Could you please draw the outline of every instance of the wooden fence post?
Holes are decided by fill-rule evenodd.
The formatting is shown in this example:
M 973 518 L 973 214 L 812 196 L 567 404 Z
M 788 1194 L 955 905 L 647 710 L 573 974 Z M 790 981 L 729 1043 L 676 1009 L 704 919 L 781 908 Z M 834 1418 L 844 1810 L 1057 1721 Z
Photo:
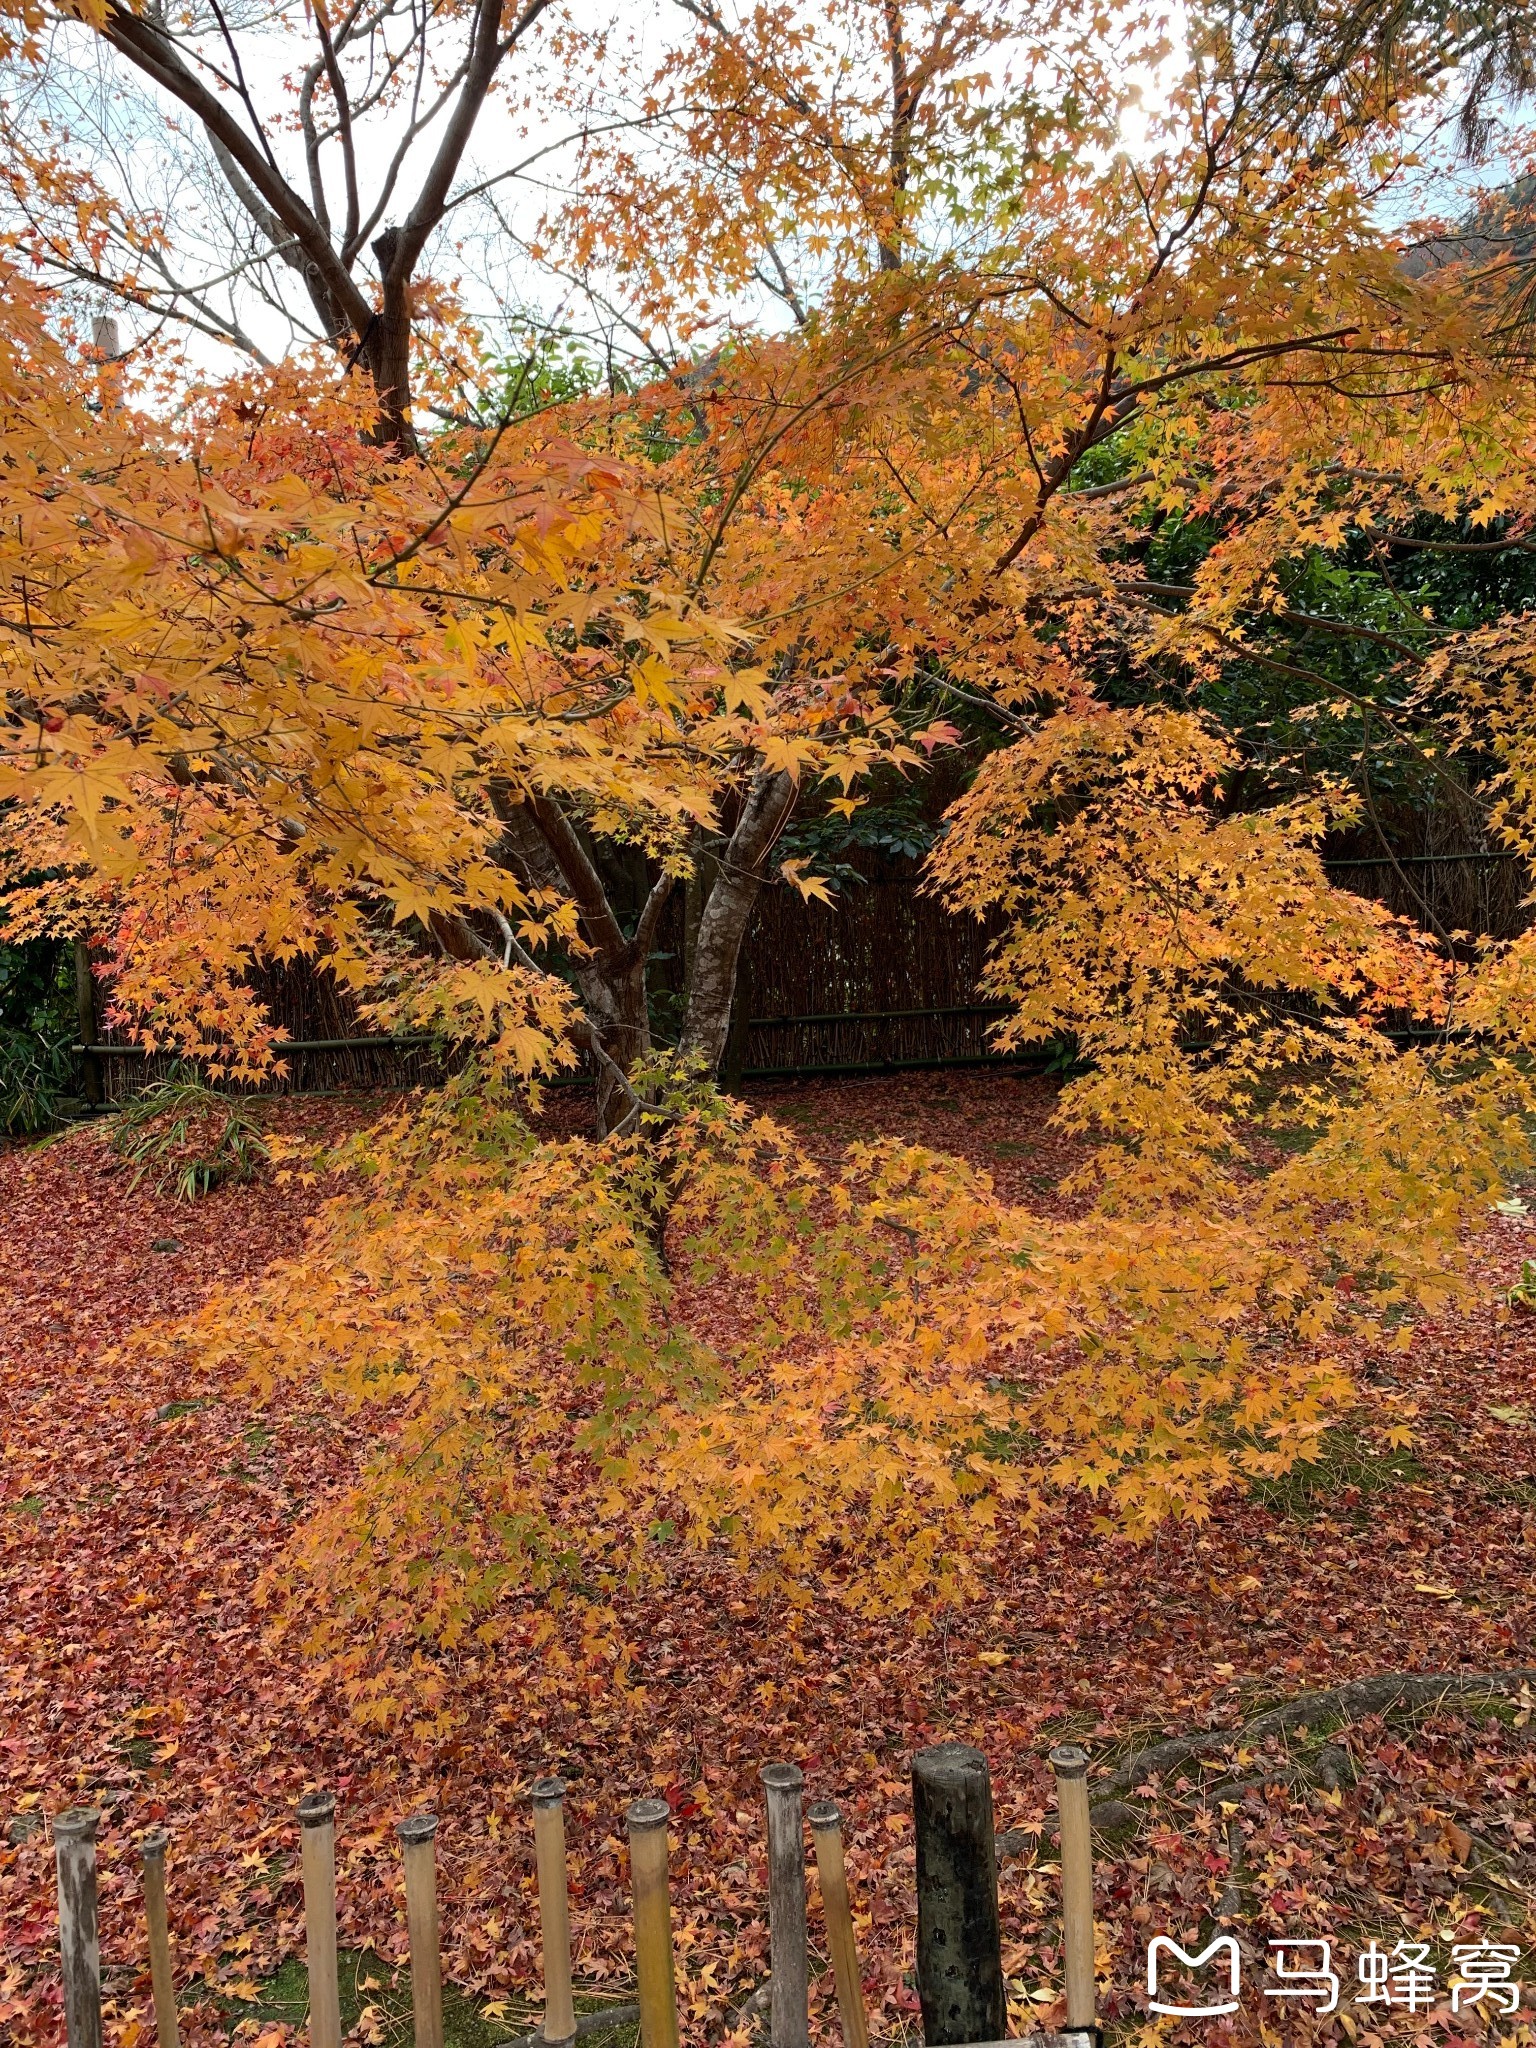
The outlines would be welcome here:
M 805 1861 L 802 1811 L 803 1773 L 793 1764 L 768 1764 L 759 1771 L 767 1802 L 770 1945 L 770 2036 L 772 2048 L 808 2048 L 809 2036 Z
M 438 1815 L 425 1812 L 408 1818 L 397 1825 L 404 1867 L 415 2048 L 443 2048 L 442 1992 L 435 1850 Z
M 82 1052 L 80 1069 L 82 1088 L 86 1101 L 98 1106 L 104 1098 L 103 1061 L 92 1049 L 99 1039 L 95 983 L 90 960 L 89 940 L 77 937 L 72 943 L 77 1027 L 81 1046 L 88 1049 Z
M 168 1918 L 165 1863 L 168 1835 L 163 1830 L 142 1840 L 140 1850 L 153 1999 L 158 2048 L 179 2048 L 179 2032 Z
M 56 1852 L 63 2000 L 68 2048 L 101 2048 L 102 2034 L 97 1904 L 96 1832 L 101 1816 L 98 1809 L 72 1808 L 56 1816 L 53 1824 Z
M 982 1752 L 964 1744 L 945 1744 L 917 1753 L 912 1764 L 918 1895 L 917 1970 L 926 2046 L 1003 2040 L 1006 2032 L 1006 2006 L 1002 1970 L 995 1842 L 989 1771 Z
M 668 1823 L 671 1811 L 663 1799 L 645 1799 L 630 1805 L 627 1818 L 630 1858 L 642 2048 L 679 2048 L 668 1878 Z
M 533 1809 L 546 2004 L 541 2036 L 546 2043 L 563 2045 L 575 2040 L 576 2030 L 572 1986 L 569 1902 L 563 1807 L 566 1784 L 556 1776 L 537 1780 L 530 1790 Z
M 337 1956 L 335 1871 L 334 1794 L 314 1791 L 300 1799 L 297 1812 L 301 1830 L 301 1858 L 305 1908 L 306 1952 L 309 1986 L 309 2027 L 311 2048 L 340 2048 L 341 2034 Z
M 1061 1745 L 1051 1751 L 1049 1759 L 1055 1775 L 1060 1829 L 1063 1945 L 1067 2008 L 1066 2025 L 1069 2030 L 1091 2030 L 1095 2024 L 1096 1997 L 1092 1859 L 1087 1775 L 1088 1757 L 1077 1745 Z
M 869 2037 L 847 1881 L 839 1809 L 833 1801 L 820 1801 L 810 1807 L 807 1817 L 812 1830 L 820 1886 L 845 2048 L 869 2048 Z

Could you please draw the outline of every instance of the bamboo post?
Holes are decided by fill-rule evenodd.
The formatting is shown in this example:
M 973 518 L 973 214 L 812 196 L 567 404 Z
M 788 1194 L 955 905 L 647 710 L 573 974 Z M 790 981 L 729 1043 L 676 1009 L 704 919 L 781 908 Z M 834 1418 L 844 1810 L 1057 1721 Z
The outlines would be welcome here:
M 1071 2030 L 1094 2028 L 1096 2001 L 1092 1861 L 1086 1751 L 1075 1745 L 1063 1745 L 1052 1750 L 1049 1759 L 1055 1775 L 1060 1830 L 1063 1942 L 1067 2006 L 1066 2027 Z
M 53 1824 L 56 1852 L 63 2000 L 68 2048 L 101 2048 L 102 2033 L 97 1904 L 96 1832 L 101 1816 L 98 1809 L 72 1808 L 56 1816 Z
M 668 1823 L 671 1812 L 663 1799 L 645 1799 L 630 1805 L 627 1818 L 631 1871 L 642 2048 L 679 2048 L 668 1878 Z
M 311 2048 L 340 2048 L 341 2034 L 337 1956 L 335 1873 L 334 1794 L 316 1791 L 301 1798 L 297 1811 L 301 1829 L 301 1858 L 305 1909 L 306 1953 L 309 1987 L 309 2024 Z
M 996 1858 L 990 1776 L 984 1755 L 966 1744 L 944 1744 L 917 1753 L 912 1763 L 918 1913 L 916 1961 L 925 2041 L 932 2048 L 949 2044 L 1002 2041 L 1006 2032 L 1006 2007 L 1002 1970 Z
M 443 2048 L 442 1993 L 435 1851 L 435 1836 L 439 1822 L 436 1814 L 424 1813 L 407 1818 L 397 1826 L 404 1868 L 415 2048 Z
M 172 1951 L 169 1933 L 165 1871 L 165 1854 L 169 1837 L 162 1831 L 145 1838 L 140 1845 L 144 1898 L 158 2048 L 179 2048 L 179 2029 L 174 1984 Z
M 533 1808 L 546 2005 L 541 2038 L 548 2044 L 567 2044 L 575 2039 L 576 2029 L 572 1990 L 570 1922 L 563 1803 L 566 1785 L 558 1776 L 538 1779 L 530 1789 Z
M 770 2036 L 772 2048 L 808 2048 L 809 2039 L 805 1864 L 802 1813 L 803 1773 L 793 1764 L 768 1764 L 760 1770 L 767 1806 L 770 1948 Z
M 862 1993 L 861 1976 L 847 1883 L 839 1808 L 833 1801 L 821 1801 L 811 1806 L 807 1816 L 811 1827 L 845 2048 L 869 2048 L 868 2028 Z

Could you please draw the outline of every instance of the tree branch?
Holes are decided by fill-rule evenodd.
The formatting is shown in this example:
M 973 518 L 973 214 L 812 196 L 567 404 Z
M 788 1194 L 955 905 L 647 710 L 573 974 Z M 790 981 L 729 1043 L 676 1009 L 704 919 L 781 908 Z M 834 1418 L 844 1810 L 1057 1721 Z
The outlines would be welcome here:
M 478 0 L 461 94 L 397 242 L 386 284 L 397 284 L 409 277 L 426 241 L 445 211 L 450 187 L 500 63 L 551 4 L 553 0 L 528 0 L 505 37 L 499 37 L 503 0 Z
M 651 889 L 640 913 L 632 943 L 645 959 L 649 957 L 662 914 L 673 890 L 675 878 L 669 873 L 663 873 Z
M 362 333 L 372 315 L 371 306 L 339 259 L 320 223 L 234 118 L 227 106 L 194 75 L 168 38 L 151 21 L 115 4 L 109 6 L 104 33 L 108 41 L 143 73 L 184 105 L 202 124 L 212 142 L 221 144 L 266 205 L 298 241 L 306 257 L 357 333 Z

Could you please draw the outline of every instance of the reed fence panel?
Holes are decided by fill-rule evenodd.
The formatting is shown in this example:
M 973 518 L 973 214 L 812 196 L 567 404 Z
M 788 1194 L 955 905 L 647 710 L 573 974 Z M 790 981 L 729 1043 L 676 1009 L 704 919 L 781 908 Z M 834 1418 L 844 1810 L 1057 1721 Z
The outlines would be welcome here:
M 979 1064 L 1000 1059 L 990 1031 L 1002 1011 L 981 993 L 982 970 L 1001 923 L 955 915 L 922 886 L 917 864 L 863 861 L 826 905 L 782 884 L 762 890 L 749 931 L 726 1070 L 731 1079 Z M 439 1082 L 447 1071 L 442 1052 L 428 1040 L 385 1039 L 364 1026 L 355 998 L 326 970 L 298 960 L 262 968 L 257 981 L 284 1044 L 285 1073 L 259 1085 L 264 1093 L 405 1089 Z M 1407 847 L 1386 855 L 1364 840 L 1340 842 L 1326 863 L 1336 881 L 1441 934 L 1509 938 L 1530 922 L 1531 873 L 1524 862 L 1496 851 Z M 105 1097 L 122 1100 L 174 1064 L 104 1035 L 98 1048 Z M 678 891 L 662 928 L 654 977 L 659 1038 L 676 1022 L 684 904 Z

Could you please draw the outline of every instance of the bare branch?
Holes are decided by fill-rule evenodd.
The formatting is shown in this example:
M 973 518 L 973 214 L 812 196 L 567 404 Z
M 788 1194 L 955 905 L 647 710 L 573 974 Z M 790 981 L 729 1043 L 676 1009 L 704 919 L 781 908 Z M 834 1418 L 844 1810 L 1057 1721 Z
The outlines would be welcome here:
M 233 117 L 227 106 L 189 69 L 167 36 L 150 20 L 114 3 L 108 8 L 106 37 L 145 75 L 177 99 L 201 122 L 212 141 L 220 142 L 269 209 L 300 244 L 316 275 L 359 334 L 372 316 L 372 308 L 339 259 L 320 223 Z

